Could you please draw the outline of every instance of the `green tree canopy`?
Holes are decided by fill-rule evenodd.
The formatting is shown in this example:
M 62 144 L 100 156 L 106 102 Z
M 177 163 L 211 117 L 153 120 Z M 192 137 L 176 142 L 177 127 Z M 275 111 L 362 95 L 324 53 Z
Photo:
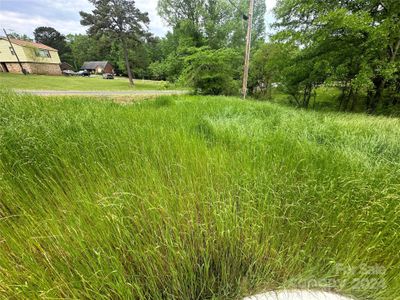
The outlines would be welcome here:
M 33 31 L 34 37 L 36 42 L 44 44 L 53 48 L 57 49 L 61 60 L 64 61 L 71 62 L 71 50 L 67 44 L 66 37 L 59 32 L 55 29 L 51 27 L 45 27 L 38 27 Z
M 80 12 L 81 18 L 82 16 L 81 24 L 85 26 L 89 26 L 88 33 L 93 36 L 104 35 L 108 36 L 113 41 L 117 42 L 120 46 L 124 54 L 125 64 L 130 82 L 133 86 L 133 78 L 129 58 L 129 49 L 130 45 L 143 42 L 143 39 L 148 36 L 147 27 L 150 21 L 147 13 L 142 13 L 135 5 L 135 1 L 131 0 L 88 0 L 93 4 L 95 8 L 92 13 Z
M 275 9 L 277 33 L 273 39 L 278 42 L 289 42 L 299 47 L 298 53 L 293 59 L 284 72 L 287 76 L 286 83 L 291 82 L 298 87 L 302 86 L 304 93 L 323 83 L 330 83 L 341 87 L 342 91 L 341 103 L 346 109 L 347 103 L 351 100 L 353 108 L 359 94 L 367 94 L 366 102 L 367 110 L 371 112 L 375 111 L 379 103 L 385 105 L 383 95 L 391 90 L 399 89 L 399 58 L 400 36 L 400 2 L 393 0 L 378 1 L 374 0 L 352 1 L 279 0 Z
M 235 5 L 234 1 L 222 0 L 159 0 L 158 5 L 158 10 L 161 17 L 174 29 L 174 33 L 179 32 L 182 38 L 190 38 L 193 42 L 194 46 L 207 46 L 216 49 L 226 47 L 231 47 L 235 48 L 244 46 L 243 45 L 246 34 L 246 23 L 243 19 L 243 15 L 247 14 L 248 5 L 248 1 L 244 0 L 239 0 Z M 255 6 L 253 20 L 253 41 L 264 39 L 265 33 L 265 16 L 266 10 L 265 1 L 261 0 L 255 0 Z

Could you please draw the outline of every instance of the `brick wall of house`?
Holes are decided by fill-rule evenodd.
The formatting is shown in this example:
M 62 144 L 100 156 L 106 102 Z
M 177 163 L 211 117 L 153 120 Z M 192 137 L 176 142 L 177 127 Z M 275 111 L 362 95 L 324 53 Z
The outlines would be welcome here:
M 60 65 L 56 64 L 42 64 L 32 63 L 28 63 L 30 69 L 28 69 L 29 73 L 36 74 L 58 75 L 61 75 L 61 70 Z
M 10 73 L 21 73 L 21 71 L 20 67 L 18 63 L 5 63 L 5 64 L 7 68 Z
M 26 62 L 22 63 L 24 69 L 25 69 L 31 74 L 56 75 L 61 75 L 61 69 L 59 65 L 57 64 L 35 63 L 24 63 Z M 21 71 L 20 67 L 18 63 L 6 63 L 7 68 L 10 73 L 21 73 Z

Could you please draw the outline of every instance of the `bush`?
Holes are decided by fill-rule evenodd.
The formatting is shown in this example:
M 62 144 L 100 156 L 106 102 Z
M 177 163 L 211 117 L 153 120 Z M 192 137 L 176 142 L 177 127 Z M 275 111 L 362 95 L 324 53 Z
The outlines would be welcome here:
M 165 63 L 163 62 L 158 61 L 151 63 L 149 66 L 149 71 L 153 80 L 165 80 L 167 77 L 167 67 Z
M 196 50 L 196 52 L 185 59 L 185 68 L 183 74 L 183 79 L 188 86 L 194 88 L 195 93 L 215 95 L 232 95 L 238 93 L 238 84 L 239 74 L 237 66 L 240 66 L 240 59 L 238 54 L 235 50 L 227 48 L 227 49 L 212 50 L 204 47 Z

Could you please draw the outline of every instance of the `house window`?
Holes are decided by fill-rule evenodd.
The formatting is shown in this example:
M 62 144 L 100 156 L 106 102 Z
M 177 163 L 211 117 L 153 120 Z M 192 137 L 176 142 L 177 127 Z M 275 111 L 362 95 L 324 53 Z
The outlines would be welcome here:
M 15 53 L 12 47 L 9 47 L 10 51 L 12 55 L 15 55 Z
M 44 49 L 36 49 L 35 52 L 36 56 L 39 57 L 45 57 L 50 58 L 51 56 L 49 51 Z

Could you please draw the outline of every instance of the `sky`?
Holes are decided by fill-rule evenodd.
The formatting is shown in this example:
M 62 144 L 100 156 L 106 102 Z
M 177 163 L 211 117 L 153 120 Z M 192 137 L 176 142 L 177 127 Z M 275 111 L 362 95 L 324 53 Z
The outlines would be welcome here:
M 80 18 L 79 11 L 83 11 L 90 12 L 93 8 L 88 0 L 0 0 L 0 28 L 4 28 L 9 31 L 27 35 L 33 37 L 32 33 L 35 28 L 41 26 L 49 26 L 54 28 L 63 34 L 74 33 L 85 33 L 86 28 L 80 25 Z M 136 6 L 143 12 L 148 12 L 150 20 L 150 31 L 158 36 L 164 36 L 169 29 L 161 18 L 157 15 L 157 4 L 158 0 L 136 0 Z M 267 10 L 266 21 L 267 25 L 273 21 L 271 9 L 275 6 L 276 0 L 266 0 Z

